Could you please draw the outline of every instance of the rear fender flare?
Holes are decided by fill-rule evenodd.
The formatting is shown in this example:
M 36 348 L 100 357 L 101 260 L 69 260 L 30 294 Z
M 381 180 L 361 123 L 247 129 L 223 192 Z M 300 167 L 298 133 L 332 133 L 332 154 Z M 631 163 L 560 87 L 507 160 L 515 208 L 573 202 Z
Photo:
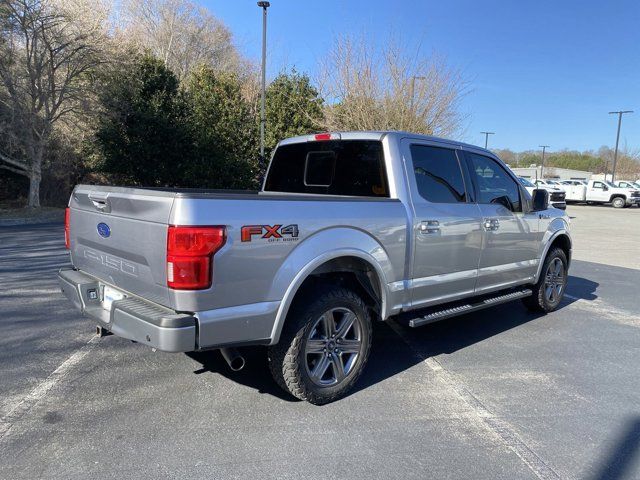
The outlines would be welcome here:
M 375 270 L 379 281 L 379 287 L 381 298 L 381 315 L 383 319 L 387 317 L 388 299 L 388 279 L 393 277 L 392 264 L 384 248 L 373 238 L 363 231 L 346 227 L 340 227 L 324 230 L 307 239 L 293 250 L 276 274 L 269 298 L 282 298 L 277 312 L 271 336 L 271 344 L 277 343 L 288 312 L 292 302 L 301 285 L 316 268 L 333 259 L 344 257 L 354 257 L 364 260 Z M 332 245 L 331 249 L 327 251 L 327 245 Z

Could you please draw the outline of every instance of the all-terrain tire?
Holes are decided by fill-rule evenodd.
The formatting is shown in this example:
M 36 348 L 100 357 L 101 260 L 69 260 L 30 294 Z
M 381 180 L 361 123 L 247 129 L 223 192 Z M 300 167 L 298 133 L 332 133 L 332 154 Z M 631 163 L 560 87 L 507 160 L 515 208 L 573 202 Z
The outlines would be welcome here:
M 318 405 L 329 403 L 344 396 L 355 384 L 365 367 L 371 347 L 372 332 L 371 319 L 366 304 L 356 293 L 343 287 L 331 285 L 320 285 L 308 290 L 295 300 L 287 316 L 278 344 L 270 347 L 268 353 L 269 368 L 275 381 L 285 390 L 297 398 Z M 360 352 L 355 358 L 347 375 L 338 384 L 322 386 L 312 380 L 306 351 L 306 347 L 312 336 L 317 335 L 317 321 L 327 312 L 343 309 L 355 313 L 361 343 Z
M 527 297 L 522 300 L 526 307 L 531 311 L 547 313 L 556 309 L 559 305 L 565 293 L 568 273 L 568 261 L 565 252 L 560 248 L 551 248 L 545 259 L 538 282 L 532 287 L 533 293 L 530 297 Z M 557 273 L 559 261 L 561 264 L 561 278 Z M 550 298 L 549 291 L 550 285 L 554 290 Z

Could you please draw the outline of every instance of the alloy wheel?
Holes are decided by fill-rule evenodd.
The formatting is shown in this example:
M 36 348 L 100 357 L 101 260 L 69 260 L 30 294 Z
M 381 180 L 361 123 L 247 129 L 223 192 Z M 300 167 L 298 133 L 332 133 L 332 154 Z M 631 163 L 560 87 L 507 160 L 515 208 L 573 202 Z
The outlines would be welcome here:
M 556 256 L 550 263 L 547 269 L 545 277 L 545 297 L 547 301 L 553 304 L 559 301 L 563 292 L 565 284 L 565 268 L 561 259 Z
M 363 329 L 361 321 L 355 313 L 346 307 L 337 307 L 324 312 L 315 322 L 307 335 L 304 354 L 307 373 L 312 382 L 323 387 L 334 386 L 345 380 L 353 371 L 363 348 Z

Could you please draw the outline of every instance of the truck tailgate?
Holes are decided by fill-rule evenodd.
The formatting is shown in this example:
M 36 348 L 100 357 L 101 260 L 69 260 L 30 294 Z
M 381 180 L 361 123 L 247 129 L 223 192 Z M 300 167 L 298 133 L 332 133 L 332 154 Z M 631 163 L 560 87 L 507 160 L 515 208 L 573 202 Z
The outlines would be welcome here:
M 175 196 L 175 192 L 128 188 L 79 185 L 72 194 L 70 204 L 70 236 L 72 261 L 75 267 L 109 284 L 162 305 L 170 306 L 170 299 L 166 279 L 166 249 L 168 222 Z

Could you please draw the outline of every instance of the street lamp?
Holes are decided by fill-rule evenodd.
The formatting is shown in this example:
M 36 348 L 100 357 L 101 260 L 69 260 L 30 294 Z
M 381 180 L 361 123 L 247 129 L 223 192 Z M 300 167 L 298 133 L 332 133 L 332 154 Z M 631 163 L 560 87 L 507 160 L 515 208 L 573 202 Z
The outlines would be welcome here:
M 266 87 L 266 41 L 267 19 L 267 9 L 271 4 L 267 1 L 257 1 L 257 6 L 263 9 L 263 20 L 262 43 L 262 65 L 261 104 L 260 133 L 260 159 L 263 164 L 265 161 L 265 137 L 266 115 L 265 107 Z
M 540 174 L 540 178 L 543 179 L 544 179 L 543 171 L 544 167 L 545 153 L 546 148 L 550 148 L 550 146 L 546 145 L 540 145 L 539 147 L 543 149 L 542 152 L 542 160 Z
M 622 115 L 628 113 L 633 113 L 633 111 L 613 111 L 608 114 L 618 114 L 618 121 L 617 132 L 616 143 L 615 147 L 613 164 L 612 171 L 612 177 L 611 182 L 615 181 L 615 177 L 617 160 L 618 149 L 621 124 Z M 605 181 L 606 179 L 606 173 L 605 175 Z
M 489 135 L 495 134 L 495 132 L 480 132 L 480 133 L 485 135 L 485 147 L 483 148 L 487 149 L 488 143 L 488 139 Z

